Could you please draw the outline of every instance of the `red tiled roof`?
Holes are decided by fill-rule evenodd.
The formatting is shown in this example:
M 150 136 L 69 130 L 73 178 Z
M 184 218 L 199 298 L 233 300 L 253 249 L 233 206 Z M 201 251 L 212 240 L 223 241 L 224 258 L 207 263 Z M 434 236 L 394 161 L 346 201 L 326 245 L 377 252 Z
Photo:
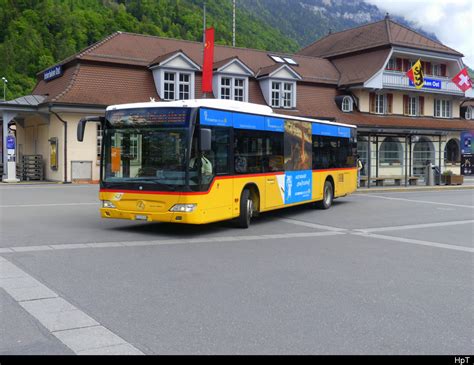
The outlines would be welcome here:
M 201 66 L 203 59 L 203 48 L 202 43 L 196 42 L 119 32 L 115 33 L 104 40 L 59 63 L 64 65 L 76 59 L 147 67 L 158 60 L 162 60 L 165 54 L 170 56 L 178 50 L 182 50 L 192 61 Z M 309 82 L 327 83 L 336 85 L 340 76 L 335 68 L 329 61 L 324 59 L 299 55 L 290 56 L 297 62 L 299 66 L 292 66 L 297 73 L 305 80 Z M 237 58 L 251 69 L 255 75 L 260 68 L 274 65 L 275 61 L 268 57 L 269 52 L 251 49 L 215 45 L 214 58 L 215 63 L 231 58 Z M 37 75 L 42 77 L 42 73 Z
M 412 30 L 389 19 L 385 19 L 378 22 L 368 24 L 358 27 L 327 35 L 299 51 L 298 53 L 304 55 L 329 58 L 344 54 L 347 54 L 370 49 L 382 46 L 389 46 L 393 45 L 438 52 L 455 55 L 462 57 L 462 54 L 436 41 L 430 39 Z

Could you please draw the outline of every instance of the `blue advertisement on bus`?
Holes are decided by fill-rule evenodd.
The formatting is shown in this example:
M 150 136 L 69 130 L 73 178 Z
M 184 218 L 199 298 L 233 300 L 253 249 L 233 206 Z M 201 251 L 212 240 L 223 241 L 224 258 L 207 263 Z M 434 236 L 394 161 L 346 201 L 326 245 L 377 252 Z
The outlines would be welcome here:
M 285 171 L 285 204 L 291 204 L 306 201 L 312 198 L 312 170 L 304 170 L 302 171 Z

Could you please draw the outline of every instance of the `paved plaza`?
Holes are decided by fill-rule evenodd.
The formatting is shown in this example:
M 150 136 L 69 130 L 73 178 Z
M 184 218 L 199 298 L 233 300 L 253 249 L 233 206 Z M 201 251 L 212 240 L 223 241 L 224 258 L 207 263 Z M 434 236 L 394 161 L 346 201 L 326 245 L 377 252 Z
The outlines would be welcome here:
M 188 226 L 100 219 L 98 211 L 98 185 L 0 185 L 0 336 L 0 354 L 463 354 L 472 352 L 474 333 L 473 299 L 474 279 L 474 189 L 451 189 L 402 191 L 364 190 L 336 201 L 331 209 L 323 211 L 303 206 L 262 214 L 247 230 L 237 229 L 229 222 L 200 226 Z

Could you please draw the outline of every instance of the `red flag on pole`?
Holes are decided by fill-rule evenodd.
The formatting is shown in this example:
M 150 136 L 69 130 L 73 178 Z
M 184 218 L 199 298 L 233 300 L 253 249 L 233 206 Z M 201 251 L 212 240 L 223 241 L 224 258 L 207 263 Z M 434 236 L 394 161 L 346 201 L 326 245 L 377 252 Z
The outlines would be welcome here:
M 472 87 L 472 82 L 470 78 L 468 73 L 467 68 L 462 69 L 457 75 L 452 78 L 452 81 L 464 92 L 465 92 L 470 88 Z
M 214 28 L 210 28 L 206 29 L 205 33 L 204 56 L 203 66 L 202 81 L 202 92 L 205 93 L 212 92 L 212 79 L 213 73 L 214 39 Z

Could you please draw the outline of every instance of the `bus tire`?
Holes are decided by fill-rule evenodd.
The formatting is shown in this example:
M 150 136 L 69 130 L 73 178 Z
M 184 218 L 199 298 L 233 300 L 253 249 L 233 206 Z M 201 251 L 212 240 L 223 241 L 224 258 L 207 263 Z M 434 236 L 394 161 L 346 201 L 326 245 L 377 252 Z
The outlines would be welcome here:
M 315 202 L 315 207 L 319 209 L 329 209 L 331 206 L 334 199 L 334 188 L 332 183 L 328 180 L 326 180 L 324 185 L 323 192 L 323 198 L 321 201 Z
M 253 201 L 250 196 L 250 192 L 248 189 L 244 189 L 241 195 L 240 204 L 240 214 L 236 221 L 237 227 L 242 228 L 248 228 L 250 225 L 250 221 L 253 215 L 254 208 Z

